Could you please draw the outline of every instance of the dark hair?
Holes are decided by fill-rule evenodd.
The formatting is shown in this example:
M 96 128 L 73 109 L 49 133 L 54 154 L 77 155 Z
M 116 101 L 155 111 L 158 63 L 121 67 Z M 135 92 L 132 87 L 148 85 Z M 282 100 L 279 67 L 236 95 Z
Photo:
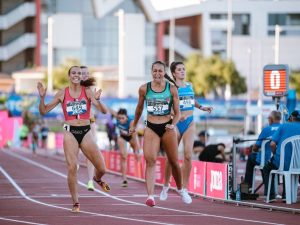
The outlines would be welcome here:
M 204 131 L 200 131 L 198 135 L 199 136 L 210 136 L 209 133 L 203 130 Z
M 94 77 L 90 77 L 86 80 L 81 80 L 80 83 L 81 86 L 88 87 L 94 86 L 96 82 Z
M 173 79 L 166 73 L 165 72 L 164 78 L 166 79 L 171 83 L 178 89 L 179 87 Z
M 225 144 L 223 143 L 218 143 L 217 146 L 224 146 L 222 147 L 226 148 Z
M 177 62 L 172 62 L 170 66 L 170 69 L 171 73 L 174 73 L 176 69 L 177 65 L 184 65 L 184 63 L 179 61 Z
M 70 75 L 71 70 L 76 67 L 78 68 L 82 68 L 81 67 L 74 65 L 76 66 L 71 66 L 69 70 L 68 71 L 68 75 Z
M 117 113 L 119 115 L 123 115 L 127 116 L 127 110 L 124 108 L 120 108 Z
M 293 120 L 296 121 L 300 121 L 300 114 L 298 110 L 296 110 L 292 112 L 290 116 L 291 117 L 293 117 Z
M 156 61 L 152 63 L 151 70 L 153 70 L 153 66 L 157 64 L 162 65 L 164 67 L 164 71 L 166 68 L 166 64 L 164 62 L 160 61 Z
M 89 68 L 87 66 L 80 66 L 81 69 Z

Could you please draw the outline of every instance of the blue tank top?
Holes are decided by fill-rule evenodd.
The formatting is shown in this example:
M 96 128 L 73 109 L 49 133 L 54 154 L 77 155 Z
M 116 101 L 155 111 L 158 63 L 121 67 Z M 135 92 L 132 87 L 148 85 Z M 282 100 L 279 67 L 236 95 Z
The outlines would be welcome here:
M 128 117 L 128 119 L 126 123 L 122 124 L 117 120 L 117 124 L 116 125 L 118 128 L 120 132 L 120 135 L 123 135 L 128 136 L 129 134 L 129 130 L 131 121 L 134 119 L 130 117 Z
M 173 102 L 171 93 L 170 88 L 170 83 L 166 81 L 165 89 L 161 92 L 156 92 L 151 89 L 151 82 L 147 82 L 147 89 L 145 98 L 146 100 L 146 106 L 148 114 L 152 115 L 159 116 L 169 115 L 171 112 L 172 102 Z
M 178 89 L 179 101 L 180 107 L 180 111 L 183 111 L 194 110 L 195 103 L 194 96 L 194 91 L 191 84 L 187 82 L 185 87 L 179 87 Z

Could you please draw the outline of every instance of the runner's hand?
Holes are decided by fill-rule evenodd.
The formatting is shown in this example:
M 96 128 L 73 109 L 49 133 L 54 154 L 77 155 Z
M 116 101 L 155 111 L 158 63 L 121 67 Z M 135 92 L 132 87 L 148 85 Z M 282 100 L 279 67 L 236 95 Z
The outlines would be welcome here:
M 94 97 L 96 100 L 100 100 L 101 95 L 102 91 L 102 89 L 100 89 L 97 91 L 96 92 L 96 88 L 94 92 Z
M 48 88 L 44 88 L 43 84 L 40 82 L 38 82 L 37 85 L 38 92 L 41 98 L 45 97 L 47 89 Z
M 174 130 L 175 126 L 176 125 L 170 124 L 168 124 L 165 126 L 166 130 Z

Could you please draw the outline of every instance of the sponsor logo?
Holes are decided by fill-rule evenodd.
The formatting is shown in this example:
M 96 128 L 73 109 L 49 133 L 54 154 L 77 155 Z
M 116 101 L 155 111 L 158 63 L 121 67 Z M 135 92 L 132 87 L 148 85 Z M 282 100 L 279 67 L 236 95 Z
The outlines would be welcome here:
M 210 191 L 216 190 L 218 191 L 222 191 L 223 187 L 222 177 L 222 173 L 221 171 L 217 171 L 211 170 L 211 178 L 210 187 Z

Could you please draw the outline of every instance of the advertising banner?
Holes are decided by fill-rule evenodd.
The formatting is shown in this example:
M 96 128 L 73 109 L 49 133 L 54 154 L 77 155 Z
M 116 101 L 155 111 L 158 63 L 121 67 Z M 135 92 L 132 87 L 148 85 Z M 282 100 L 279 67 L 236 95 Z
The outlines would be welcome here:
M 205 195 L 205 189 L 206 171 L 206 162 L 198 161 L 192 161 L 192 166 L 189 181 L 188 191 L 190 191 L 198 194 Z
M 0 147 L 2 147 L 6 144 L 7 136 L 6 137 L 7 126 L 8 112 L 6 111 L 0 111 Z
M 211 197 L 223 199 L 227 199 L 227 183 L 228 179 L 227 172 L 228 165 L 227 164 L 215 163 L 207 163 L 206 170 L 206 196 Z
M 165 164 L 166 159 L 163 157 L 158 157 L 156 161 L 156 166 L 155 170 L 156 174 L 156 182 L 160 184 L 163 184 L 164 180 L 164 176 Z

